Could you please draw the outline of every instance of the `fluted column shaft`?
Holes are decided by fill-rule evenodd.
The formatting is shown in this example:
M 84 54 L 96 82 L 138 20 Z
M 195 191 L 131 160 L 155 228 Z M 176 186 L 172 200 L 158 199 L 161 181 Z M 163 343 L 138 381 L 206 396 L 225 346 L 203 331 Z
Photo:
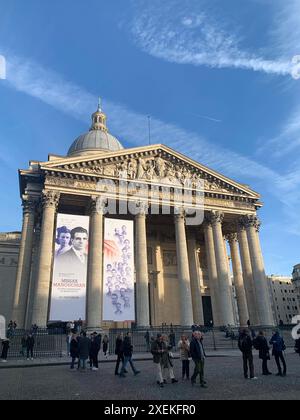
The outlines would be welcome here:
M 186 234 L 185 219 L 183 212 L 181 214 L 175 215 L 176 248 L 177 250 L 177 263 L 179 283 L 181 300 L 181 326 L 190 326 L 194 324 L 191 285 L 188 254 Z
M 251 259 L 249 250 L 247 234 L 246 230 L 244 226 L 240 225 L 238 232 L 238 237 L 242 267 L 247 303 L 249 315 L 249 318 L 251 325 L 258 326 L 260 323 L 258 316 L 257 309 L 256 293 L 252 269 Z
M 200 266 L 197 251 L 197 246 L 195 236 L 194 234 L 190 233 L 187 240 L 188 252 L 188 257 L 190 269 L 191 289 L 192 298 L 193 314 L 193 318 L 195 323 L 199 325 L 204 325 L 204 319 L 202 298 L 201 289 L 201 285 L 199 276 L 200 272 Z
M 246 327 L 249 319 L 249 315 L 247 302 L 243 276 L 241 263 L 240 258 L 238 245 L 237 234 L 232 234 L 227 237 L 230 247 L 232 263 L 234 282 L 236 291 L 237 299 L 239 314 L 240 326 Z
M 257 217 L 252 215 L 244 218 L 244 222 L 246 227 L 253 274 L 255 284 L 257 303 L 257 310 L 261 326 L 274 326 L 275 324 L 271 305 L 271 301 L 268 288 L 267 278 L 265 272 L 264 264 L 258 232 L 259 232 L 260 223 Z
M 87 325 L 90 330 L 96 330 L 100 328 L 102 323 L 103 285 L 103 240 L 104 204 L 100 198 L 92 198 L 91 203 L 90 228 L 89 253 L 87 288 Z
M 209 285 L 211 297 L 213 314 L 214 320 L 214 326 L 222 326 L 220 309 L 218 287 L 218 274 L 217 270 L 215 250 L 213 232 L 211 223 L 207 220 L 204 225 L 205 246 L 206 250 L 208 268 L 209 280 Z
M 52 191 L 46 191 L 43 195 L 43 215 L 41 231 L 40 246 L 40 255 L 37 272 L 37 279 L 32 318 L 32 322 L 38 326 L 43 327 L 47 325 L 48 317 L 50 288 L 53 258 L 54 244 L 54 232 L 56 212 L 59 200 L 60 194 Z
M 137 323 L 139 327 L 149 327 L 150 323 L 149 304 L 149 280 L 148 267 L 147 248 L 146 225 L 146 209 L 141 208 L 135 219 L 136 233 L 136 285 L 137 305 L 136 303 L 137 311 Z
M 17 323 L 18 327 L 22 329 L 25 327 L 25 322 L 29 289 L 30 285 L 30 279 L 32 255 L 33 241 L 34 232 L 35 212 L 36 205 L 34 201 L 28 200 L 23 202 L 23 222 L 22 233 L 19 256 L 16 283 L 15 293 L 14 297 L 13 318 Z
M 216 259 L 218 276 L 219 286 L 219 298 L 221 318 L 221 322 L 225 325 L 233 325 L 235 324 L 234 320 L 232 298 L 232 292 L 231 287 L 229 283 L 229 269 L 227 256 L 225 252 L 224 239 L 222 229 L 223 215 L 218 212 L 211 212 L 211 218 L 213 229 Z

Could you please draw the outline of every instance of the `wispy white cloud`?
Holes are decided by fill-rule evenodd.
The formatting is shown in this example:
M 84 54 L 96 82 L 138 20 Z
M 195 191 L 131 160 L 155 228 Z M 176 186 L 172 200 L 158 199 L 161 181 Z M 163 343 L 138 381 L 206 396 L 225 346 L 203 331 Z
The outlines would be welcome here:
M 215 169 L 236 180 L 249 183 L 254 182 L 259 185 L 263 185 L 265 190 L 272 194 L 284 208 L 287 218 L 286 229 L 292 229 L 293 233 L 300 233 L 300 223 L 298 219 L 298 212 L 295 212 L 295 202 L 300 200 L 300 180 L 297 170 L 292 171 L 285 176 L 264 165 L 248 157 L 212 143 L 200 135 L 185 130 L 175 125 L 152 118 L 152 138 L 154 143 L 163 143 L 204 164 Z M 14 89 L 27 94 L 87 124 L 91 113 L 95 109 L 97 102 L 97 97 L 71 82 L 66 80 L 56 73 L 48 70 L 31 61 L 8 55 L 8 71 L 6 83 Z M 109 117 L 109 124 L 113 132 L 118 133 L 118 137 L 132 146 L 146 144 L 148 136 L 147 131 L 147 117 L 118 104 L 108 101 L 104 101 L 106 111 Z
M 249 52 L 241 47 L 241 39 L 234 29 L 229 30 L 228 23 L 215 19 L 205 1 L 191 3 L 174 0 L 164 5 L 159 4 L 155 1 L 143 3 L 143 8 L 138 8 L 139 12 L 135 18 L 132 28 L 132 33 L 138 46 L 152 56 L 176 63 L 217 68 L 229 68 L 242 69 L 279 75 L 291 75 L 292 67 L 291 61 L 293 56 L 278 57 L 278 59 L 267 59 L 260 54 Z M 270 55 L 274 55 L 274 47 L 270 46 Z

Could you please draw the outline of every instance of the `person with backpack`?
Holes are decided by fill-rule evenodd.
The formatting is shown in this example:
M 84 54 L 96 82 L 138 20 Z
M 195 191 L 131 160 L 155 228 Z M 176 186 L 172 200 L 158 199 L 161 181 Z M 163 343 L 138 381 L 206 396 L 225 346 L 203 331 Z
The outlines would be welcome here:
M 280 335 L 279 331 L 276 331 L 273 336 L 269 344 L 273 346 L 273 351 L 272 353 L 275 358 L 276 363 L 278 368 L 278 374 L 275 376 L 284 377 L 287 375 L 287 367 L 286 362 L 284 356 L 284 351 L 286 350 L 286 346 L 284 341 L 282 337 Z M 281 361 L 283 365 L 283 370 L 280 363 L 280 362 Z
M 126 336 L 124 339 L 123 344 L 123 348 L 124 362 L 119 376 L 124 379 L 126 376 L 125 374 L 128 363 L 129 363 L 135 376 L 136 376 L 141 373 L 139 370 L 137 370 L 134 364 L 132 359 L 133 357 L 133 347 L 129 333 L 128 332 Z
M 250 375 L 250 379 L 253 380 L 258 380 L 255 376 L 254 369 L 253 348 L 253 343 L 249 332 L 250 331 L 245 329 L 241 332 L 238 343 L 239 348 L 243 355 L 243 361 L 244 375 L 245 379 L 249 379 L 248 372 L 248 368 L 249 366 Z
M 253 344 L 255 349 L 259 351 L 259 357 L 262 361 L 262 374 L 263 376 L 267 376 L 272 375 L 268 368 L 268 361 L 271 360 L 270 355 L 270 349 L 267 340 L 263 331 L 261 331 L 258 336 L 254 341 Z

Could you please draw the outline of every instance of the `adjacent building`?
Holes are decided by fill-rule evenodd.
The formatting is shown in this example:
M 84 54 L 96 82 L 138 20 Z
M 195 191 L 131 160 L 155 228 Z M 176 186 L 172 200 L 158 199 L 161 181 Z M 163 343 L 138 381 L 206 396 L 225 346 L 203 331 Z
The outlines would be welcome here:
M 300 314 L 300 302 L 298 293 L 291 277 L 287 277 L 273 275 L 268 277 L 269 283 L 270 293 L 272 301 L 273 311 L 275 321 L 276 319 L 276 324 L 279 325 L 283 323 L 285 325 L 289 325 L 294 317 Z

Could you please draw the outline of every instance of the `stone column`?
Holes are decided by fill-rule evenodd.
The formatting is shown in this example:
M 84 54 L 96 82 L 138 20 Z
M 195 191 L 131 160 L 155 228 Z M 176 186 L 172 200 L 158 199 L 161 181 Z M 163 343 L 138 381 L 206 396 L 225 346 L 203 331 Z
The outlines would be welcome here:
M 23 200 L 23 222 L 22 233 L 19 256 L 16 284 L 14 299 L 13 316 L 13 320 L 17 321 L 18 328 L 25 329 L 25 322 L 30 282 L 32 255 L 34 228 L 35 217 L 36 203 L 30 199 Z
M 91 201 L 90 228 L 89 251 L 88 273 L 87 282 L 87 325 L 89 330 L 96 330 L 100 328 L 102 324 L 103 284 L 103 227 L 105 202 L 101 198 L 93 197 Z
M 163 252 L 162 247 L 160 242 L 155 249 L 155 265 L 157 272 L 156 297 L 157 301 L 156 308 L 156 317 L 157 321 L 156 326 L 163 324 L 165 321 L 164 305 L 165 301 L 165 292 L 164 275 Z
M 175 217 L 176 244 L 177 254 L 178 275 L 180 288 L 181 306 L 181 325 L 185 327 L 190 327 L 194 324 L 191 285 L 188 254 L 185 225 L 185 218 L 183 210 L 180 214 L 176 214 Z
M 214 326 L 222 326 L 220 309 L 218 287 L 218 277 L 216 261 L 214 241 L 213 232 L 211 222 L 209 218 L 207 218 L 204 224 L 204 228 L 205 244 L 207 260 L 208 267 L 209 281 L 209 285 L 211 297 L 213 314 L 214 320 Z
M 257 326 L 260 324 L 258 316 L 257 309 L 256 293 L 252 270 L 251 259 L 249 250 L 247 234 L 245 227 L 241 221 L 238 228 L 238 237 L 242 267 L 244 281 L 244 285 L 246 294 L 248 310 L 249 314 L 249 319 L 252 326 Z
M 215 248 L 216 260 L 218 276 L 219 286 L 219 298 L 221 318 L 220 320 L 223 325 L 235 325 L 234 318 L 232 300 L 232 293 L 231 286 L 229 283 L 229 273 L 228 258 L 224 246 L 224 239 L 222 229 L 222 225 L 224 217 L 223 213 L 215 212 L 211 212 L 211 219 L 213 228 L 213 232 Z
M 190 266 L 191 291 L 192 295 L 193 317 L 194 322 L 198 325 L 204 325 L 204 318 L 202 298 L 201 289 L 201 284 L 199 274 L 200 276 L 200 265 L 198 257 L 196 238 L 194 233 L 189 232 L 187 241 L 188 251 L 188 258 Z
M 253 274 L 256 292 L 257 304 L 257 310 L 261 327 L 262 326 L 267 327 L 271 327 L 275 325 L 271 304 L 271 299 L 269 293 L 267 279 L 265 272 L 264 263 L 260 244 L 259 235 L 260 222 L 258 218 L 252 214 L 243 218 L 246 228 L 250 254 Z
M 60 193 L 53 191 L 43 191 L 43 213 L 40 243 L 40 256 L 37 271 L 37 281 L 34 301 L 32 318 L 32 322 L 41 327 L 46 327 L 48 319 L 49 300 L 51 280 L 54 245 L 54 233 L 56 213 L 58 204 L 59 203 Z
M 35 293 L 37 281 L 37 272 L 39 257 L 41 226 L 40 222 L 38 222 L 35 228 L 34 241 L 33 251 L 32 256 L 31 273 L 30 278 L 30 283 L 28 299 L 25 324 L 25 330 L 29 330 L 32 324 L 32 316 L 34 300 Z
M 240 326 L 246 327 L 249 319 L 249 315 L 243 277 L 241 263 L 239 254 L 237 233 L 234 233 L 227 236 L 228 241 L 230 246 L 231 255 L 234 281 L 236 291 L 239 314 Z
M 146 205 L 141 204 L 139 208 L 139 212 L 136 216 L 135 220 L 136 230 L 136 292 L 137 322 L 138 326 L 148 328 L 150 325 L 149 302 L 149 282 L 147 250 L 146 221 L 146 214 L 148 210 Z

